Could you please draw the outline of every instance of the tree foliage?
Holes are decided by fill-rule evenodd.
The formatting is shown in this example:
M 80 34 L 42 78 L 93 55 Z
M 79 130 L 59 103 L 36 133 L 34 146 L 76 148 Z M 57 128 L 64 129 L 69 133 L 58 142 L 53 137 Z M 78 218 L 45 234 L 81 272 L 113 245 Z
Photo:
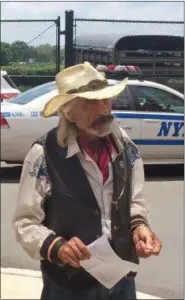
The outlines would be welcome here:
M 38 63 L 55 63 L 56 61 L 56 46 L 53 46 L 49 44 L 45 44 L 37 46 L 31 46 L 27 45 L 24 41 L 18 41 L 20 40 L 13 42 L 12 44 L 3 42 L 0 43 L 1 51 L 0 62 L 1 60 L 1 65 L 7 66 L 12 64 L 13 63 L 29 63 L 33 62 Z M 61 49 L 61 62 L 64 58 L 64 51 L 65 50 Z
M 8 65 L 12 60 L 12 52 L 11 45 L 7 43 L 3 42 L 2 44 L 1 42 L 1 53 L 0 57 L 1 65 Z

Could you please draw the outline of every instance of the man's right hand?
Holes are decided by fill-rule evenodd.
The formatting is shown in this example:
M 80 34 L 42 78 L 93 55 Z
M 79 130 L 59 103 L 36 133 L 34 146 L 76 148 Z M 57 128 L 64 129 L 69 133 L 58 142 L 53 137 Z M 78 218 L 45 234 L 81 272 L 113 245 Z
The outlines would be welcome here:
M 75 237 L 74 237 L 59 248 L 58 254 L 59 260 L 60 258 L 63 263 L 67 263 L 70 265 L 75 268 L 79 268 L 80 266 L 80 261 L 87 260 L 85 259 L 90 259 L 91 255 L 88 248 L 87 247 L 79 238 Z

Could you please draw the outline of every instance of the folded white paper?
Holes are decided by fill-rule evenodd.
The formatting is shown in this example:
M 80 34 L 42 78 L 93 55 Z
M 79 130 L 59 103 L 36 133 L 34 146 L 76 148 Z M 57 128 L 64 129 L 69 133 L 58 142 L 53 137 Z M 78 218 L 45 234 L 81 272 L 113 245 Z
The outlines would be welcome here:
M 138 265 L 127 261 L 122 260 L 113 250 L 108 241 L 107 236 L 103 235 L 92 243 L 86 247 L 90 249 L 91 256 L 90 260 L 81 261 L 80 263 L 82 267 L 101 283 L 103 285 L 108 289 L 112 288 L 115 284 L 131 271 L 136 273 L 138 270 Z

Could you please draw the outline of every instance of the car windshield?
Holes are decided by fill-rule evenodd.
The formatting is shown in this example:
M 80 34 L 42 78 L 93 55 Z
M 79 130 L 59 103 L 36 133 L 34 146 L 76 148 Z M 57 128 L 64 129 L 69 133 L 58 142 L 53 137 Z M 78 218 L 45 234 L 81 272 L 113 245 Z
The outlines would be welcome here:
M 32 101 L 36 98 L 45 94 L 51 91 L 56 89 L 56 85 L 55 82 L 51 82 L 40 85 L 34 88 L 30 89 L 29 90 L 24 92 L 15 98 L 11 100 L 11 103 L 22 105 L 26 104 Z

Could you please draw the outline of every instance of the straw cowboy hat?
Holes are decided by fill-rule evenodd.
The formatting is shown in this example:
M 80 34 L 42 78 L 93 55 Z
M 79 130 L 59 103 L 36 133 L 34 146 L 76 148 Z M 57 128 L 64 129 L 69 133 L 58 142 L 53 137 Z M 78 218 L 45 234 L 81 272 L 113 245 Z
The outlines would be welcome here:
M 56 85 L 60 94 L 54 97 L 46 104 L 42 113 L 43 117 L 47 118 L 48 117 L 56 114 L 60 107 L 72 100 L 78 97 L 84 98 L 90 100 L 99 100 L 113 98 L 119 94 L 125 89 L 126 85 L 127 79 L 123 80 L 119 84 L 108 86 L 108 82 L 105 78 L 103 74 L 99 72 L 88 62 L 84 62 L 83 64 L 74 65 L 74 66 L 67 68 L 56 75 Z

